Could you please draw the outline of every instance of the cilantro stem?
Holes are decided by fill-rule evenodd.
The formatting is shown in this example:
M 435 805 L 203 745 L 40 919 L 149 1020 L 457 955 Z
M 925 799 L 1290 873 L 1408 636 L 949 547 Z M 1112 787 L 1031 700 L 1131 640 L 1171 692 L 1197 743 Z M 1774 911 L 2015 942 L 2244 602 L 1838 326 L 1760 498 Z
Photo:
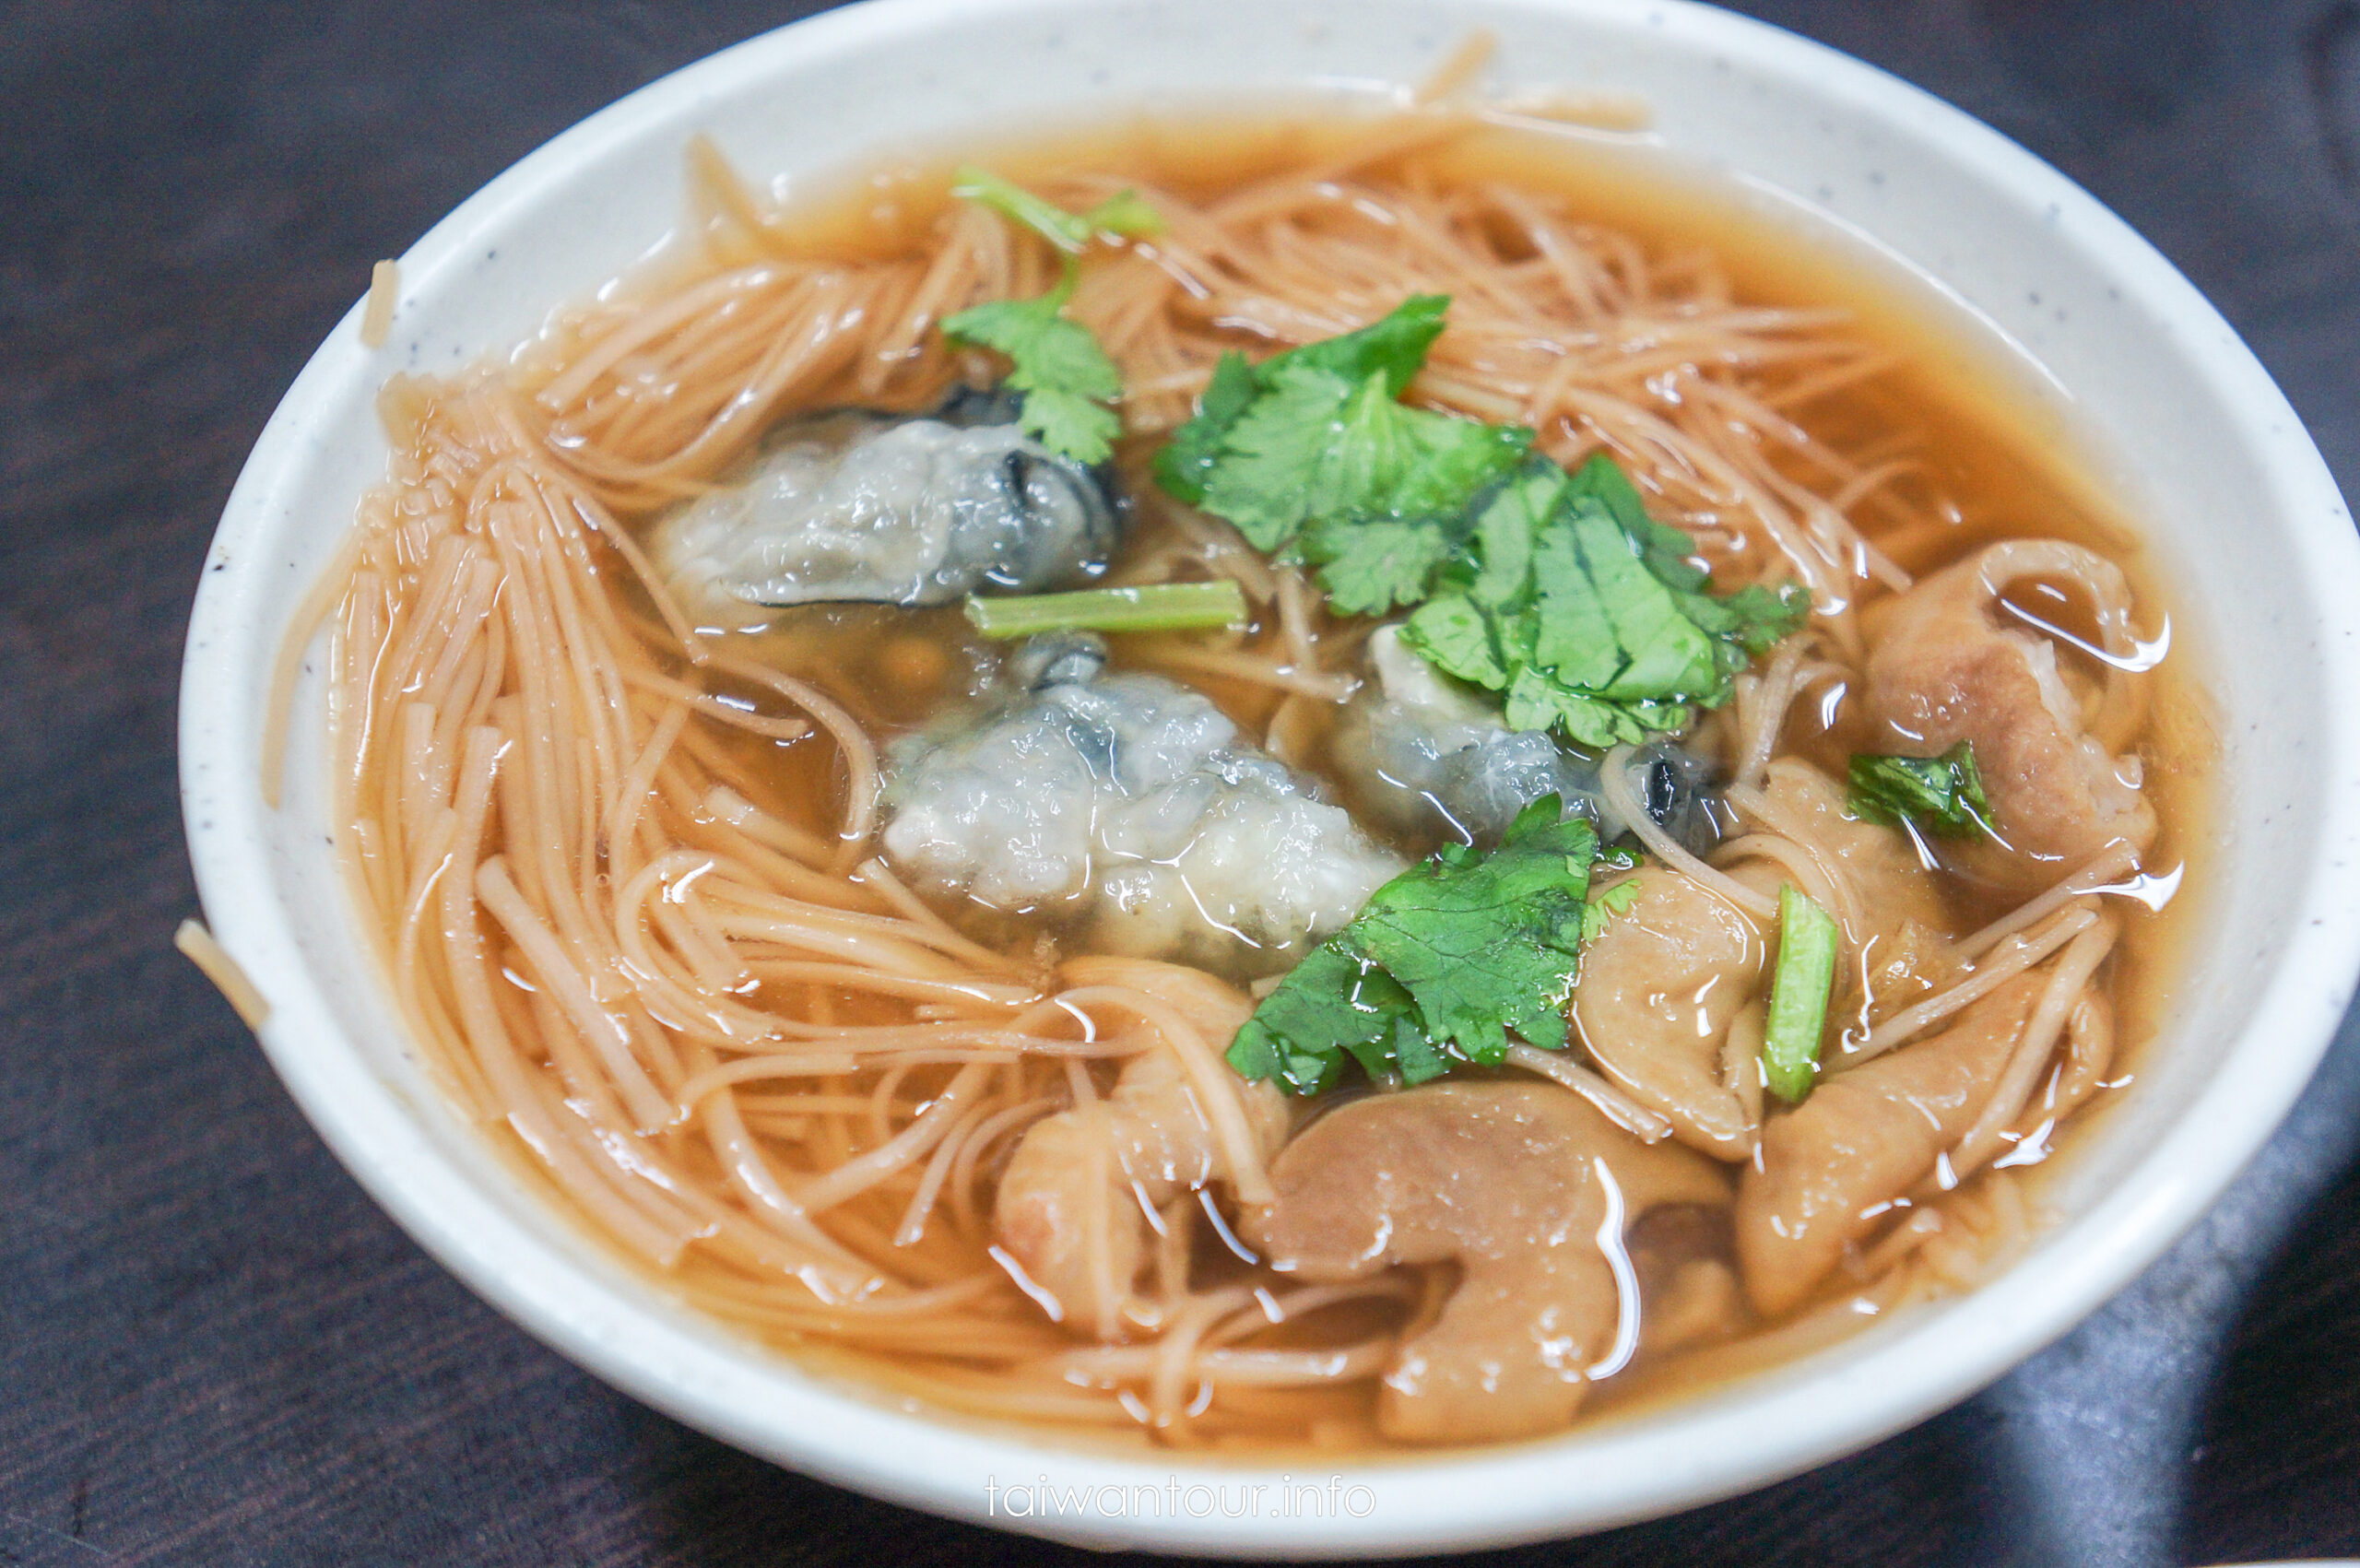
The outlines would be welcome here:
M 1087 225 L 1071 214 L 987 171 L 973 166 L 962 166 L 954 172 L 951 194 L 955 198 L 981 202 L 1031 230 L 1066 253 L 1077 255 L 1088 247 L 1092 236 Z
M 1247 616 L 1244 596 L 1235 582 L 1225 579 L 1210 582 L 1103 588 L 1046 595 L 967 599 L 966 617 L 983 636 L 1013 639 L 1053 631 L 1085 630 L 1113 632 L 1142 632 L 1234 627 L 1246 623 Z
M 1835 918 L 1790 884 L 1782 887 L 1779 906 L 1779 947 L 1762 1051 L 1767 1088 L 1790 1104 L 1803 1100 L 1813 1085 L 1837 957 L 1837 927 Z
M 1154 208 L 1134 192 L 1127 189 L 1082 214 L 1072 214 L 984 169 L 970 165 L 954 171 L 951 195 L 956 198 L 980 202 L 1034 232 L 1068 255 L 1082 254 L 1101 231 L 1131 238 L 1162 233 L 1163 225 Z

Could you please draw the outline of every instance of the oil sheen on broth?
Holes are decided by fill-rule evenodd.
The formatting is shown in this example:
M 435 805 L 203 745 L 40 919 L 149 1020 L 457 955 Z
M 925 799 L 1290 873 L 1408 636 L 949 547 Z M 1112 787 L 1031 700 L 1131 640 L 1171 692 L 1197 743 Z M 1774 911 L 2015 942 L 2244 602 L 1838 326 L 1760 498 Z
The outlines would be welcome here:
M 1440 114 L 1150 122 L 966 157 L 1073 215 L 1062 252 L 950 164 L 884 169 L 832 201 L 782 211 L 693 147 L 690 225 L 653 266 L 572 307 L 504 363 L 385 389 L 392 472 L 368 498 L 330 627 L 338 844 L 402 1007 L 448 1089 L 580 1220 L 696 1311 L 942 1413 L 1035 1422 L 1098 1441 L 1260 1450 L 1469 1444 L 1534 1436 L 1792 1356 L 2000 1267 L 2038 1222 L 2040 1174 L 2120 1090 L 2161 1007 L 2212 744 L 2147 559 L 2042 415 L 1925 304 L 1640 149 Z M 1069 378 L 1077 331 L 1112 357 L 1122 427 L 1103 462 L 1076 432 L 1114 389 Z M 1080 589 L 1169 585 L 1183 625 L 1131 630 Z M 1032 638 L 985 634 L 1021 605 L 1048 618 Z M 1207 621 L 1233 583 L 1248 624 Z

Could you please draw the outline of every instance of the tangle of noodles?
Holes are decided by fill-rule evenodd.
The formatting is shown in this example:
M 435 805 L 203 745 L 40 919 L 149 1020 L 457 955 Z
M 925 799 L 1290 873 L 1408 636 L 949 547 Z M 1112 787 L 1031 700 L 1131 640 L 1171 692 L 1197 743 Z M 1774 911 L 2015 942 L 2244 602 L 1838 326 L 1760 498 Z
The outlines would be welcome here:
M 693 233 L 658 269 L 561 311 L 519 355 L 442 382 L 397 376 L 380 400 L 395 456 L 281 660 L 266 772 L 276 791 L 285 714 L 304 646 L 325 626 L 334 815 L 355 896 L 380 939 L 393 993 L 455 1102 L 514 1140 L 582 1219 L 698 1308 L 776 1342 L 856 1359 L 867 1373 L 943 1408 L 1197 1443 L 1369 1442 L 1376 1384 L 1400 1338 L 1436 1319 L 1446 1285 L 1398 1270 L 1355 1285 L 1300 1285 L 1252 1267 L 1210 1191 L 1156 1205 L 1115 1185 L 1091 1224 L 1144 1223 L 1153 1252 L 1138 1294 L 1097 1344 L 1080 1342 L 992 1231 L 995 1188 L 1014 1148 L 1051 1116 L 1106 1101 L 1129 1064 L 1169 1053 L 1208 1128 L 1221 1201 L 1252 1203 L 1271 1192 L 1261 1112 L 1221 1055 L 1254 1000 L 1216 974 L 1150 960 L 1092 955 L 948 919 L 879 858 L 880 743 L 924 715 L 926 681 L 895 688 L 867 642 L 721 643 L 692 629 L 641 547 L 649 519 L 705 489 L 780 417 L 844 405 L 922 411 L 982 366 L 944 346 L 940 320 L 977 301 L 1037 295 L 1056 280 L 1053 253 L 977 206 L 930 206 L 863 244 L 823 244 L 748 189 L 704 142 L 691 149 Z M 1414 292 L 1449 293 L 1451 318 L 1412 394 L 1424 406 L 1530 425 L 1556 461 L 1611 452 L 1727 587 L 1799 578 L 1821 613 L 1755 670 L 1692 744 L 1723 759 L 1743 831 L 1700 858 L 1643 810 L 1622 749 L 1604 760 L 1606 799 L 1659 861 L 1764 921 L 1783 878 L 1839 914 L 1853 946 L 1879 913 L 1841 848 L 1772 796 L 1773 759 L 1828 746 L 1865 649 L 1855 610 L 1956 552 L 1957 511 L 1866 392 L 1897 358 L 1834 308 L 1765 303 L 1709 252 L 1594 223 L 1569 195 L 1482 162 L 1481 116 L 1438 108 L 1212 176 L 1185 165 L 1069 168 L 1035 183 L 1074 208 L 1137 186 L 1167 230 L 1085 268 L 1069 307 L 1120 364 L 1138 537 L 1111 581 L 1234 580 L 1257 613 L 1250 632 L 1136 638 L 1121 656 L 1206 690 L 1286 761 L 1316 765 L 1338 704 L 1357 690 L 1363 626 L 1332 619 L 1305 573 L 1252 550 L 1227 525 L 1166 501 L 1136 470 L 1233 346 L 1294 346 L 1366 324 Z M 1948 1156 L 1947 1183 L 1850 1258 L 1859 1298 L 1881 1308 L 1971 1282 L 2030 1225 L 2012 1160 L 2096 1092 L 2118 1053 L 2111 973 L 2123 921 L 2097 902 L 2138 861 L 2111 850 L 2019 909 L 1966 911 L 1945 983 L 1873 1025 L 1839 1071 L 1912 1041 L 2023 973 L 2046 978 L 1999 1095 Z M 1515 1046 L 1510 1067 L 1566 1087 L 1640 1138 L 1664 1138 L 1672 1124 L 1571 1055 Z M 1740 1011 L 1715 1072 L 1760 1126 L 1760 1003 Z M 1749 1355 L 1816 1343 L 1835 1321 L 1820 1305 L 1746 1338 Z M 2091 703 L 2116 745 L 2142 721 L 2111 675 Z M 2129 645 L 2125 599 L 2098 607 L 2105 648 Z M 1481 63 L 1470 52 L 1429 84 L 1446 100 Z

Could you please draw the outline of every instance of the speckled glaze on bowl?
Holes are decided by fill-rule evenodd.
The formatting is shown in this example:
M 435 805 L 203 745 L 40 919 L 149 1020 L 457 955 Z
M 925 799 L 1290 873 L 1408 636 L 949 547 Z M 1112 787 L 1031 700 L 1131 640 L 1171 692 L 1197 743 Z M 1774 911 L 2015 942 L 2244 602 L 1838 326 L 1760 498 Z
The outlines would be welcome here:
M 1536 0 L 873 0 L 754 40 L 653 85 L 573 128 L 485 187 L 402 257 L 400 309 L 387 347 L 365 350 L 349 317 L 316 353 L 261 438 L 228 505 L 195 608 L 182 693 L 182 776 L 191 850 L 210 925 L 272 1006 L 260 1038 L 292 1093 L 347 1166 L 429 1251 L 531 1332 L 635 1397 L 755 1454 L 913 1507 L 1092 1544 L 1245 1555 L 1350 1556 L 1479 1546 L 1600 1527 L 1729 1495 L 1856 1449 L 1961 1398 L 2066 1330 L 2155 1256 L 2211 1204 L 2293 1103 L 2343 1011 L 2360 954 L 2360 550 L 2333 483 L 2284 400 L 2226 324 L 2166 262 L 2083 192 L 1996 134 L 1887 75 L 1776 30 L 1697 6 Z M 973 132 L 1239 95 L 1395 92 L 1475 26 L 1503 41 L 1492 85 L 1639 94 L 1665 150 L 1917 276 L 2023 373 L 2147 525 L 2224 715 L 2218 887 L 2170 1022 L 2117 1110 L 2085 1136 L 2047 1197 L 2061 1217 L 2024 1260 L 1973 1295 L 1906 1312 L 1831 1350 L 1657 1412 L 1510 1448 L 1286 1468 L 1314 1493 L 1284 1491 L 1275 1472 L 1186 1456 L 1120 1457 L 1022 1432 L 936 1419 L 795 1366 L 683 1310 L 548 1209 L 420 1074 L 348 908 L 327 846 L 316 689 L 305 688 L 283 810 L 265 808 L 256 769 L 264 701 L 279 637 L 385 459 L 371 398 L 395 369 L 447 370 L 528 334 L 548 309 L 628 265 L 677 210 L 682 144 L 710 130 L 747 169 L 810 177 Z

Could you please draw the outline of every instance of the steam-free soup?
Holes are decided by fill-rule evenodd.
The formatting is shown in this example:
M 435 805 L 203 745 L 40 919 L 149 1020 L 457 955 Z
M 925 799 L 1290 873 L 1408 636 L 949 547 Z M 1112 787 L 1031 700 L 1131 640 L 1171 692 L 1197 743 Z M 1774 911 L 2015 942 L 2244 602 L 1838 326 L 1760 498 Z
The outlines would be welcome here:
M 2207 746 L 2138 542 L 2037 415 L 1893 291 L 1647 156 L 1470 114 L 1137 124 L 956 166 L 887 169 L 833 203 L 781 209 L 692 147 L 690 222 L 656 265 L 555 314 L 520 351 L 449 379 L 389 383 L 390 475 L 367 499 L 331 627 L 337 839 L 402 1008 L 454 1095 L 597 1232 L 702 1312 L 945 1409 L 1199 1446 L 1464 1444 L 1554 1432 L 1610 1402 L 1789 1354 L 1925 1296 L 1970 1288 L 2038 1223 L 2028 1176 L 2116 1091 L 2156 1005 L 2160 910 L 2178 883 Z

